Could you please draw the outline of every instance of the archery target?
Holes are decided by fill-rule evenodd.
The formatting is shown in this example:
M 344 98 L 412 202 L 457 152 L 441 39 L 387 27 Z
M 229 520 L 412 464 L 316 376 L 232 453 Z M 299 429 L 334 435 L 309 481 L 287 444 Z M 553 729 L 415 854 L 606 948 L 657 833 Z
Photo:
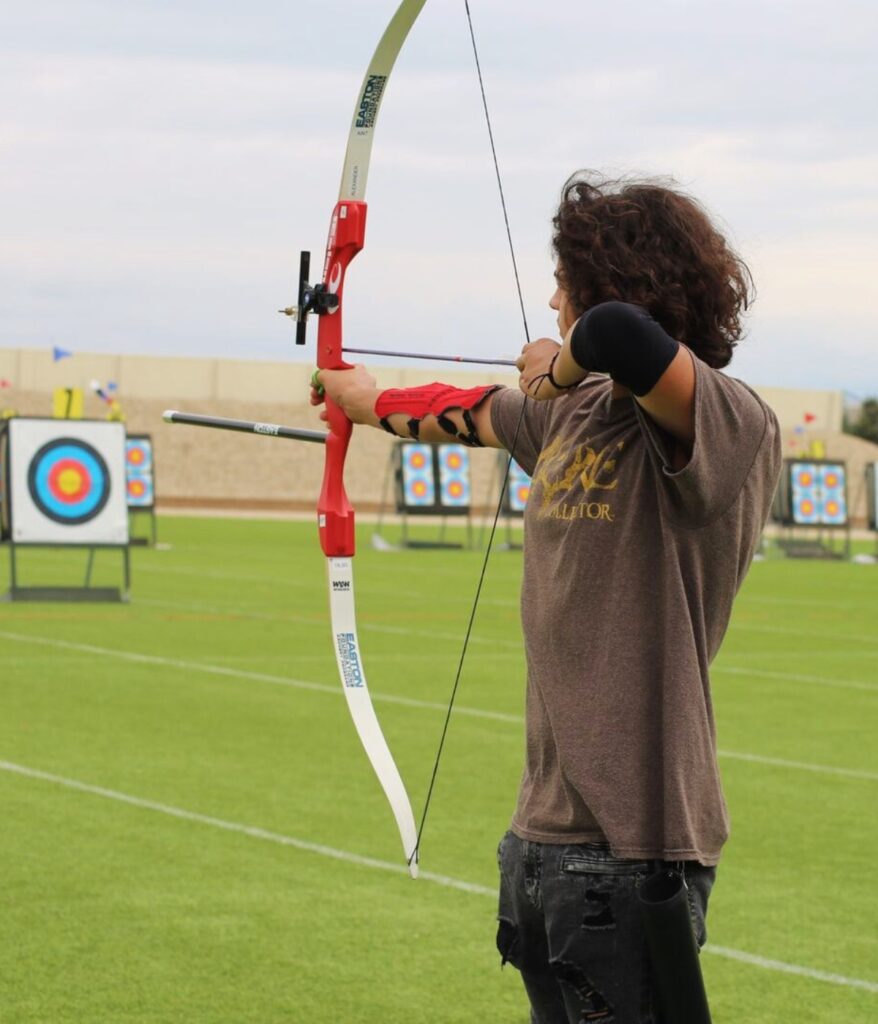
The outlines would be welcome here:
M 126 480 L 127 503 L 130 508 L 148 508 L 154 506 L 154 494 L 152 478 L 148 475 L 135 475 L 129 474 Z
M 820 523 L 820 503 L 818 489 L 818 467 L 812 463 L 791 463 L 792 483 L 792 514 L 793 522 L 799 525 L 815 525 Z
M 11 513 L 11 536 L 14 543 L 125 544 L 128 540 L 127 513 L 124 484 L 124 427 L 120 424 L 90 421 L 66 421 L 35 419 L 17 419 L 9 422 L 9 482 Z
M 530 494 L 531 484 L 531 477 L 513 460 L 509 467 L 507 490 L 507 506 L 510 513 L 523 514 Z M 504 470 L 506 455 L 502 456 L 504 463 Z
M 425 444 L 402 444 L 401 450 L 402 491 L 403 503 L 407 508 L 418 508 L 433 507 L 436 502 L 436 492 L 432 446 Z
M 153 457 L 152 442 L 149 436 L 132 436 L 126 438 L 126 495 L 129 508 L 152 508 L 155 502 L 153 468 Z
M 85 441 L 66 437 L 49 441 L 38 450 L 31 460 L 28 470 L 28 487 L 31 499 L 38 510 L 51 520 L 66 525 L 79 525 L 96 517 L 106 505 L 110 490 L 109 472 L 105 461 L 99 451 Z
M 801 462 L 793 460 L 789 462 L 790 484 L 790 517 L 794 525 L 818 525 L 841 526 L 848 524 L 848 514 L 846 488 L 846 467 L 839 463 Z
M 126 440 L 126 469 L 128 473 L 144 474 L 152 472 L 152 464 L 153 458 L 151 437 L 129 436 Z
M 443 508 L 468 509 L 471 502 L 470 467 L 470 457 L 468 449 L 460 445 L 444 444 L 438 446 L 439 482 L 440 503 Z
M 819 467 L 819 483 L 822 501 L 821 522 L 826 525 L 845 525 L 847 521 L 846 472 L 845 466 L 840 464 L 825 464 Z

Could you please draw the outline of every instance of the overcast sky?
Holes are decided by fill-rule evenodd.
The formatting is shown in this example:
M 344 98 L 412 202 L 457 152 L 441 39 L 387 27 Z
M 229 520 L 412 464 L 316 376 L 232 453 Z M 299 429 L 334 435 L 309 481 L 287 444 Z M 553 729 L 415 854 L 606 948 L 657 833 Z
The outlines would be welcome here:
M 299 249 L 321 252 L 337 190 L 353 102 L 370 57 L 396 0 L 210 0 L 67 0 L 4 4 L 0 20 L 0 347 L 62 347 L 82 351 L 294 359 L 291 324 L 275 312 L 293 301 Z M 550 220 L 564 178 L 578 167 L 673 176 L 714 212 L 753 269 L 759 293 L 745 340 L 729 371 L 756 384 L 842 388 L 857 395 L 878 394 L 878 341 L 874 313 L 878 267 L 878 146 L 876 140 L 878 4 L 873 0 L 761 0 L 600 3 L 583 0 L 471 0 L 532 335 L 555 332 L 546 301 L 551 291 Z M 351 268 L 346 294 L 346 339 L 354 345 L 487 356 L 516 354 L 523 337 L 462 0 L 427 0 L 390 81 L 376 135 L 369 184 L 369 228 L 366 249 Z

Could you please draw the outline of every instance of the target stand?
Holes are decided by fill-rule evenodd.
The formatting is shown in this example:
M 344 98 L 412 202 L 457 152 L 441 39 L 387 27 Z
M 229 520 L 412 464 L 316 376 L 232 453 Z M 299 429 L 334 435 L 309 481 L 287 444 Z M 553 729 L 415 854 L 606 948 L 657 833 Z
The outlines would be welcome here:
M 124 426 L 103 421 L 64 421 L 36 418 L 13 418 L 0 425 L 0 539 L 9 548 L 10 586 L 5 601 L 126 601 L 129 593 L 131 579 L 124 481 Z M 88 554 L 82 585 L 22 585 L 20 557 L 23 551 L 36 549 L 74 549 Z M 92 586 L 96 551 L 104 549 L 121 553 L 122 587 Z
M 129 543 L 133 546 L 146 546 L 157 547 L 157 521 L 155 511 L 155 465 L 152 439 L 150 435 L 135 435 L 129 434 L 126 439 L 125 451 L 126 465 L 126 493 L 129 521 Z M 146 520 L 147 534 L 143 535 L 136 530 L 137 525 Z
M 777 542 L 778 546 L 788 557 L 838 560 L 850 558 L 851 548 L 849 506 L 847 495 L 847 471 L 845 463 L 828 460 L 785 459 L 779 485 L 772 508 L 772 517 L 783 528 Z
M 393 546 L 379 540 L 389 481 L 393 479 L 396 513 L 400 516 L 402 535 L 399 547 L 429 549 L 460 549 L 473 547 L 471 511 L 470 451 L 466 446 L 453 444 L 435 444 L 401 441 L 393 445 L 389 458 L 383 495 L 373 544 L 378 548 L 390 550 Z M 409 533 L 409 517 L 437 517 L 441 520 L 437 539 L 415 539 Z M 446 540 L 446 534 L 449 518 L 466 518 L 466 543 Z

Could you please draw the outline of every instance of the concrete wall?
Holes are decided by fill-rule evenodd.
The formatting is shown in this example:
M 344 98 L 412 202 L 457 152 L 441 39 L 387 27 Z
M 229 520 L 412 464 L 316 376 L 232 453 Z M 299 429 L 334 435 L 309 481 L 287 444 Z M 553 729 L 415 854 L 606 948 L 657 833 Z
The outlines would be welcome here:
M 0 391 L 0 409 L 14 408 L 21 415 L 52 416 L 52 391 L 58 387 L 81 387 L 85 394 L 85 416 L 102 419 L 107 406 L 88 389 L 91 379 L 116 382 L 129 433 L 150 433 L 154 440 L 158 507 L 216 507 L 313 511 L 322 480 L 324 453 L 320 445 L 163 423 L 162 412 L 169 408 L 209 415 L 277 423 L 320 430 L 325 428 L 307 399 L 312 368 L 309 364 L 253 362 L 213 359 L 80 355 L 53 364 L 50 352 L 0 349 L 0 379 L 10 380 L 16 386 Z M 346 466 L 346 487 L 356 508 L 367 512 L 379 509 L 393 438 L 376 430 L 354 430 Z M 496 452 L 474 451 L 472 460 L 474 504 L 492 506 L 496 500 L 490 490 L 496 467 Z M 428 369 L 380 369 L 380 383 L 393 388 L 436 380 L 436 367 Z M 441 375 L 466 387 L 501 378 L 488 374 L 451 373 Z
M 85 392 L 85 415 L 102 419 L 107 407 L 89 391 L 90 380 L 115 381 L 130 432 L 152 433 L 155 444 L 159 505 L 295 510 L 313 510 L 322 475 L 323 453 L 321 446 L 165 424 L 160 416 L 166 408 L 323 429 L 316 412 L 306 403 L 311 364 L 187 358 L 82 354 L 54 363 L 49 350 L 0 349 L 0 380 L 8 380 L 14 386 L 0 390 L 0 408 L 13 408 L 23 415 L 51 415 L 54 387 L 81 387 Z M 865 520 L 865 499 L 861 483 L 865 462 L 878 460 L 878 447 L 841 433 L 844 401 L 842 392 L 756 388 L 777 413 L 784 431 L 785 456 L 796 455 L 812 438 L 825 440 L 828 456 L 849 462 L 853 514 L 858 521 Z M 347 486 L 355 507 L 366 511 L 378 509 L 392 438 L 377 431 L 355 430 L 346 467 Z M 382 386 L 407 386 L 439 378 L 465 386 L 494 381 L 513 384 L 513 374 L 465 373 L 454 367 L 427 364 L 425 369 L 378 367 L 373 368 Z M 494 452 L 472 452 L 474 501 L 477 506 L 493 505 L 497 498 L 491 490 L 497 461 Z M 805 413 L 815 417 L 804 436 L 793 432 L 804 424 Z
M 816 432 L 840 434 L 843 430 L 844 414 L 844 392 L 838 391 L 803 390 L 761 386 L 753 388 L 775 412 L 783 430 L 790 429 L 805 424 L 805 416 L 813 417 L 808 426 L 809 433 Z

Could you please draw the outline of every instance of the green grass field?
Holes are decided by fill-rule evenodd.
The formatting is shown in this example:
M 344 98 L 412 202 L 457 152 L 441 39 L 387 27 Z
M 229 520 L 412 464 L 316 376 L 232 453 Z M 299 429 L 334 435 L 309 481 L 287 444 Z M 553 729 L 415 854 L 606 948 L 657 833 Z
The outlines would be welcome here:
M 135 550 L 130 605 L 0 604 L 0 879 L 0 1020 L 4 1024 L 282 1022 L 382 1024 L 527 1022 L 527 1006 L 514 969 L 500 971 L 494 943 L 495 848 L 513 808 L 522 755 L 523 664 L 517 610 L 521 554 L 497 550 L 492 560 L 422 846 L 422 880 L 408 879 L 393 819 L 351 725 L 331 651 L 323 559 L 311 523 L 170 518 L 160 522 L 160 538 L 171 550 Z M 867 1024 L 878 1019 L 878 901 L 874 861 L 878 848 L 876 710 L 878 699 L 878 567 L 768 559 L 753 566 L 713 677 L 723 770 L 733 827 L 709 913 L 710 942 L 703 961 L 716 1024 Z M 375 552 L 364 523 L 355 567 L 361 642 L 378 715 L 417 810 L 424 799 L 481 558 L 479 552 Z M 21 568 L 31 582 L 81 571 L 75 556 L 26 551 Z M 95 582 L 109 582 L 117 564 L 103 553 Z

